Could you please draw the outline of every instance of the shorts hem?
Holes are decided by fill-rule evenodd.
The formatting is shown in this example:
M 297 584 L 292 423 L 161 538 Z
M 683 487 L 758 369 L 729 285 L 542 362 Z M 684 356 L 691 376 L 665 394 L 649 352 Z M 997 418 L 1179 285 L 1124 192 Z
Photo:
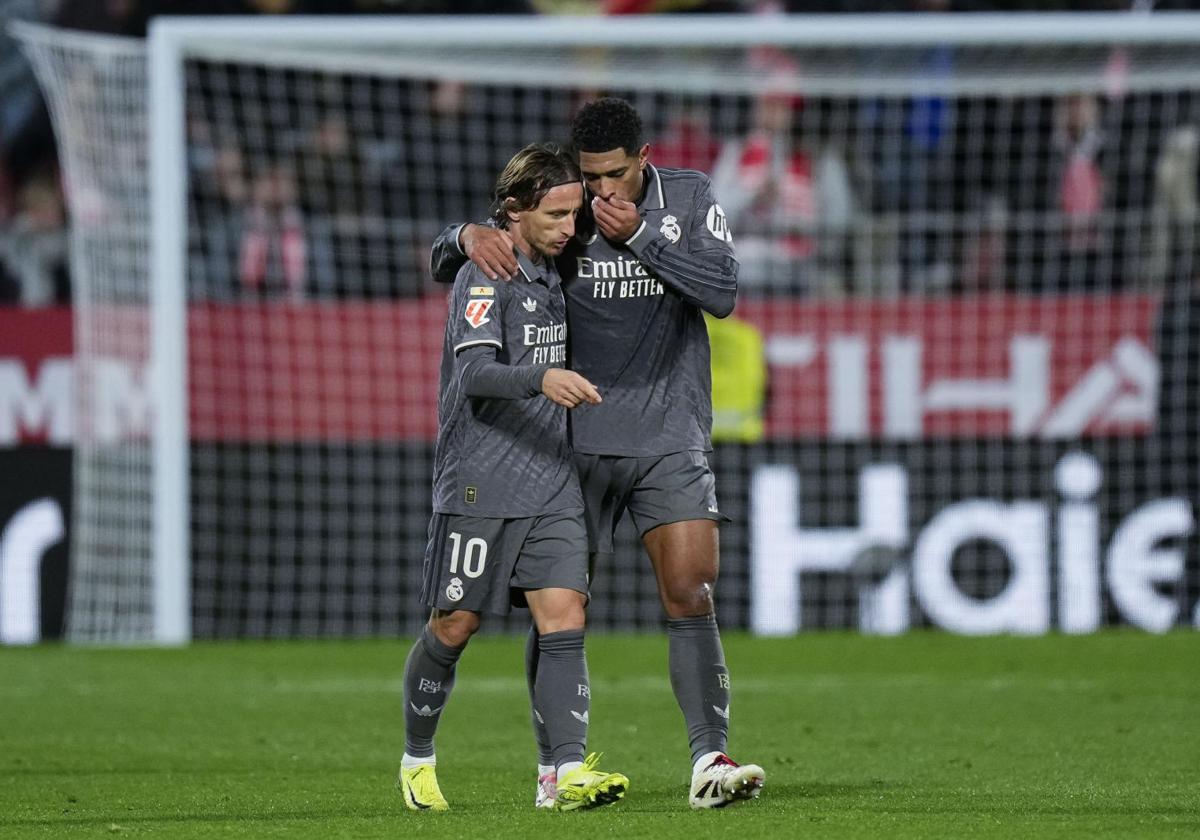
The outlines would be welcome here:
M 662 458 L 685 452 L 700 452 L 706 455 L 710 454 L 715 450 L 710 446 L 692 446 L 670 447 L 668 451 L 650 450 L 640 450 L 634 449 L 623 451 L 608 449 L 602 452 L 573 447 L 573 454 L 586 456 L 612 458 Z
M 564 589 L 577 592 L 590 600 L 590 593 L 587 587 L 581 588 L 573 585 L 555 584 L 527 588 L 523 587 L 513 587 L 510 591 L 510 598 L 519 595 L 522 597 L 528 592 L 554 588 Z M 524 603 L 514 604 L 513 606 L 521 608 L 528 608 L 527 601 Z
M 728 515 L 721 513 L 716 513 L 706 512 L 704 513 L 694 514 L 668 518 L 658 521 L 646 528 L 639 531 L 639 537 L 644 538 L 646 534 L 655 529 L 664 525 L 674 524 L 680 522 L 704 520 L 728 523 L 734 521 Z

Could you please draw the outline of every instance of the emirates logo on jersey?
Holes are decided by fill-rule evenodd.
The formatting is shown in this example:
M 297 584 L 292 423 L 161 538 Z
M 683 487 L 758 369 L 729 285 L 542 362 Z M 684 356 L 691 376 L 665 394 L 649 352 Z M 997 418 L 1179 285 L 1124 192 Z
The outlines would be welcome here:
M 491 320 L 486 316 L 493 304 L 494 300 L 473 300 L 468 301 L 464 314 L 465 319 L 473 328 L 477 328 Z

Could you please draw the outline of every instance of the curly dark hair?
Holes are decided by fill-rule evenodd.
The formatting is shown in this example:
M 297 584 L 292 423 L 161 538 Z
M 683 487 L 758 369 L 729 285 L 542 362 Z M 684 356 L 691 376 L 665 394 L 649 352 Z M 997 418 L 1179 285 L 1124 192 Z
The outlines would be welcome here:
M 547 193 L 556 186 L 581 182 L 581 172 L 574 157 L 557 144 L 544 143 L 528 145 L 511 158 L 497 179 L 493 194 L 492 218 L 500 228 L 507 229 L 509 222 L 507 212 L 511 210 L 522 211 L 536 208 Z
M 636 155 L 644 144 L 642 122 L 636 110 L 628 101 L 614 97 L 603 97 L 587 103 L 578 111 L 572 122 L 571 129 L 572 142 L 577 152 L 606 152 L 620 147 L 629 155 Z

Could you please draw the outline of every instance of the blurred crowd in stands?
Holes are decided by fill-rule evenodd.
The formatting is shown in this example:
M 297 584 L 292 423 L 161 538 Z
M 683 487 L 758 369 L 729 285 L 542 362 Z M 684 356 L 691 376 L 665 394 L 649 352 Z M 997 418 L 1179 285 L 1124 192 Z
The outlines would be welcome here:
M 1200 93 L 1128 94 L 1121 83 L 1135 58 L 1118 49 L 1106 58 L 1107 93 L 1017 97 L 929 95 L 881 98 L 806 95 L 792 83 L 801 73 L 792 56 L 760 49 L 744 60 L 764 81 L 757 95 L 606 91 L 630 96 L 646 118 L 653 163 L 708 171 L 734 231 L 744 288 L 751 293 L 814 296 L 877 295 L 1146 288 L 1170 280 L 1182 258 L 1190 265 L 1197 214 Z M 523 141 L 559 137 L 578 103 L 598 90 L 520 89 L 211 64 L 189 68 L 188 137 L 192 213 L 192 296 L 203 299 L 381 297 L 429 292 L 424 262 L 430 240 L 446 222 L 482 218 L 494 173 Z M 905 10 L 934 12 L 1176 10 L 1200 7 L 1194 2 L 992 2 L 960 0 L 769 2 L 652 2 L 648 0 L 463 2 L 347 0 L 0 0 L 0 23 L 13 19 L 40 20 L 94 32 L 142 37 L 149 19 L 159 14 L 424 13 L 868 12 Z M 0 304 L 39 306 L 70 301 L 66 213 L 50 120 L 30 70 L 13 40 L 0 32 Z M 274 85 L 310 90 L 302 109 L 289 99 L 252 130 L 230 106 L 250 91 Z M 929 75 L 956 74 L 954 50 L 933 47 L 915 58 Z M 484 132 L 513 140 L 480 146 Z M 515 114 L 509 127 L 496 125 L 502 114 Z

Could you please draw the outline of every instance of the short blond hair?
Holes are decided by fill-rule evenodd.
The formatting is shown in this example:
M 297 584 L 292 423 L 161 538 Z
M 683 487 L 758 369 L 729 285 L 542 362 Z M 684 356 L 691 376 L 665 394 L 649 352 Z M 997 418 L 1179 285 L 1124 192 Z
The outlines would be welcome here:
M 555 187 L 572 183 L 581 183 L 581 172 L 573 156 L 556 144 L 545 143 L 528 145 L 513 156 L 497 179 L 493 193 L 492 218 L 500 228 L 507 228 L 509 223 L 507 212 L 529 210 L 537 207 L 546 194 Z

